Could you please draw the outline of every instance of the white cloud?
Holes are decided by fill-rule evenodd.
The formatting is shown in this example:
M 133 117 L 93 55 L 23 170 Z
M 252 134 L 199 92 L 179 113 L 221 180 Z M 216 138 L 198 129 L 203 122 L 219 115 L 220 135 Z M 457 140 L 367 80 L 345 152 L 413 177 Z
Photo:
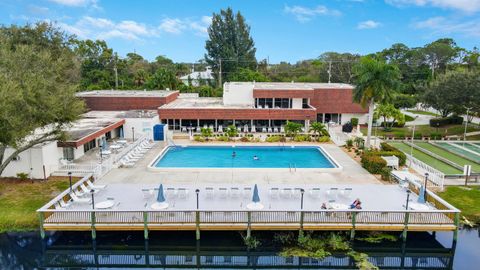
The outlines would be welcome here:
M 439 35 L 443 36 L 446 34 L 460 34 L 469 37 L 480 38 L 480 19 L 476 19 L 463 21 L 454 20 L 439 16 L 440 17 L 433 17 L 423 21 L 419 21 L 413 24 L 412 26 L 417 29 L 424 29 L 431 30 L 433 35 Z
M 96 7 L 97 5 L 97 0 L 49 0 L 49 1 L 62 5 L 73 7 L 82 7 L 91 6 Z
M 59 23 L 59 26 L 69 33 L 74 34 L 81 38 L 100 39 L 107 39 L 118 38 L 128 40 L 140 40 L 140 39 L 157 35 L 157 30 L 144 24 L 129 20 L 126 20 L 118 22 L 103 18 L 97 18 L 85 16 L 73 24 Z
M 187 26 L 185 22 L 183 20 L 175 18 L 176 19 L 169 18 L 164 18 L 159 26 L 159 29 L 162 31 L 173 34 L 179 34 L 183 32 L 183 31 Z
M 300 22 L 306 22 L 312 19 L 317 16 L 337 16 L 341 15 L 341 12 L 337 10 L 327 8 L 326 6 L 319 5 L 313 8 L 294 5 L 296 6 L 289 7 L 291 6 L 285 6 L 284 11 L 285 13 L 294 15 L 296 19 Z
M 193 31 L 196 35 L 203 36 L 207 36 L 207 30 L 211 23 L 212 18 L 208 16 L 203 16 L 198 20 L 193 20 L 190 18 L 183 19 L 177 18 L 164 18 L 159 26 L 160 31 L 172 34 L 181 34 L 185 31 L 190 30 L 188 31 Z
M 368 21 L 359 22 L 357 26 L 357 29 L 373 29 L 378 27 L 381 26 L 381 23 L 371 20 L 366 20 Z
M 450 9 L 460 10 L 464 12 L 470 13 L 480 11 L 480 0 L 385 0 L 386 3 L 391 4 L 397 6 L 405 6 L 409 5 L 422 6 L 430 6 L 443 8 Z

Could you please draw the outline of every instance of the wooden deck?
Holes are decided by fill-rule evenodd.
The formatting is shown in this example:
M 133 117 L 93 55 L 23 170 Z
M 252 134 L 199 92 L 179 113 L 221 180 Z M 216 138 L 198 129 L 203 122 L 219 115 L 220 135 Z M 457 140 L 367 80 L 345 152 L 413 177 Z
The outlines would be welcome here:
M 301 210 L 263 210 L 259 211 L 247 210 L 171 210 L 152 210 L 148 209 L 134 210 L 115 209 L 111 210 L 73 209 L 54 209 L 53 205 L 60 200 L 69 200 L 69 190 L 67 190 L 42 208 L 38 210 L 42 235 L 47 231 L 92 231 L 92 237 L 95 237 L 96 231 L 144 231 L 146 239 L 149 231 L 156 231 L 187 230 L 196 231 L 199 239 L 201 230 L 246 230 L 248 235 L 252 230 L 345 230 L 350 231 L 353 238 L 355 231 L 402 231 L 406 237 L 406 231 L 452 231 L 457 232 L 459 211 L 433 193 L 428 191 L 428 202 L 437 209 L 428 211 L 406 210 Z M 418 194 L 419 186 L 411 182 L 410 189 Z M 74 188 L 78 188 L 82 181 L 86 181 L 88 176 L 75 184 Z

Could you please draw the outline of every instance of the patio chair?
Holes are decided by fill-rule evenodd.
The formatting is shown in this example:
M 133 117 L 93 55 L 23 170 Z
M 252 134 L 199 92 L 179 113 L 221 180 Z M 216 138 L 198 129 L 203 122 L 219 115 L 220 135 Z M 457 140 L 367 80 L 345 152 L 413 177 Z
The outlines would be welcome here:
M 270 198 L 275 199 L 277 199 L 279 196 L 279 188 L 270 188 L 269 192 Z
M 210 198 L 214 198 L 215 192 L 214 193 L 214 188 L 212 187 L 207 187 L 205 188 L 206 196 L 206 197 L 212 199 Z
M 248 197 L 252 196 L 252 188 L 250 187 L 244 187 L 243 190 L 243 198 L 250 198 Z
M 294 188 L 292 191 L 292 197 L 295 198 L 300 198 L 301 196 L 301 190 L 303 189 L 299 188 Z
M 231 187 L 230 190 L 230 195 L 232 198 L 236 198 L 240 196 L 240 189 L 237 187 Z
M 186 127 L 182 127 L 181 130 L 181 132 L 185 132 L 186 134 L 187 130 Z
M 210 124 L 209 129 L 213 131 L 211 132 L 215 131 L 214 128 L 214 127 L 215 126 L 211 125 Z
M 100 185 L 94 184 L 89 180 L 86 181 L 86 182 L 88 186 L 92 189 L 103 189 L 107 187 L 107 185 Z
M 223 126 L 221 125 L 218 126 L 218 131 L 219 133 L 223 133 Z
M 309 195 L 313 198 L 319 198 L 321 193 L 320 190 L 320 188 L 311 188 L 309 193 L 311 194 Z
M 60 210 L 65 208 L 63 207 L 58 203 L 60 202 L 58 202 L 54 204 L 54 208 L 57 210 Z
M 120 165 L 121 163 L 122 167 L 127 167 L 129 168 L 134 167 L 135 163 L 133 162 L 128 162 L 122 159 L 121 161 L 120 159 Z
M 91 190 L 93 190 L 94 193 L 98 193 L 100 191 L 98 190 L 92 189 L 88 189 L 83 183 L 81 186 L 80 184 L 80 187 L 84 193 L 91 193 Z
M 80 198 L 73 192 L 69 194 L 71 195 L 70 196 L 73 201 L 79 203 L 89 203 L 92 201 L 88 198 Z
M 281 191 L 281 196 L 284 198 L 291 198 L 293 194 L 293 192 L 292 188 L 283 188 Z
M 274 133 L 279 133 L 279 131 L 278 127 L 275 127 L 273 130 Z
M 85 192 L 77 189 L 73 189 L 73 193 L 77 196 L 80 197 L 82 197 L 88 194 L 88 193 Z
M 153 195 L 153 191 L 152 193 L 150 189 L 142 189 L 142 194 L 144 199 L 148 199 L 152 197 Z
M 177 195 L 179 199 L 186 199 L 188 195 L 188 189 L 184 188 L 178 188 L 177 191 Z
M 251 130 L 252 133 L 256 133 L 256 129 L 255 125 L 252 125 Z
M 176 198 L 177 196 L 177 190 L 176 192 L 175 188 L 166 188 L 165 193 L 166 197 L 170 199 Z
M 262 129 L 262 133 L 266 133 L 267 131 L 266 127 L 262 127 L 261 131 Z
M 60 198 L 59 203 L 62 208 L 67 208 L 71 205 L 70 202 L 65 202 L 62 198 L 61 200 Z
M 352 189 L 353 188 L 346 188 L 340 191 L 341 195 L 345 197 L 345 198 L 349 198 L 351 197 Z
M 197 126 L 196 128 L 196 132 L 199 133 L 201 132 L 201 127 Z
M 268 133 L 273 133 L 273 130 L 270 126 L 268 129 Z
M 227 198 L 228 194 L 228 190 L 229 189 L 225 188 L 222 187 L 218 189 L 219 195 L 219 197 L 223 199 Z
M 338 188 L 330 188 L 330 190 L 328 190 L 327 189 L 326 194 L 328 198 L 336 199 L 338 195 Z

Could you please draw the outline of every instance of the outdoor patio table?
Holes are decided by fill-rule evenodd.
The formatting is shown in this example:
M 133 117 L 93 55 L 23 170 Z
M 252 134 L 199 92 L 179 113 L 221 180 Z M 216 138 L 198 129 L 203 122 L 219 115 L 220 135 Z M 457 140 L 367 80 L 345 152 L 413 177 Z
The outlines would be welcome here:
M 110 208 L 114 206 L 114 201 L 112 200 L 105 200 L 107 201 L 103 201 L 95 204 L 95 209 L 106 209 Z
M 329 204 L 330 208 L 331 208 L 335 210 L 348 210 L 349 208 L 349 206 L 344 204 L 338 203 L 331 203 Z
M 425 210 L 429 210 L 431 209 L 428 205 L 419 203 L 410 203 L 409 206 L 410 209 L 415 210 L 419 210 L 423 211 Z

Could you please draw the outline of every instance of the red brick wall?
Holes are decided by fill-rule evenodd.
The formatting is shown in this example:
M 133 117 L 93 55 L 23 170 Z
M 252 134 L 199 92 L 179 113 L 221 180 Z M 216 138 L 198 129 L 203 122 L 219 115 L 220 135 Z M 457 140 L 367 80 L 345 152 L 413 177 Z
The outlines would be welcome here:
M 136 110 L 154 110 L 163 105 L 173 101 L 177 98 L 179 94 L 177 91 L 165 97 L 140 97 L 116 96 L 118 97 L 93 96 L 81 97 L 84 99 L 89 110 L 108 111 Z
M 352 100 L 352 96 L 353 90 L 349 89 L 314 89 L 314 97 L 310 100 L 310 104 L 317 109 L 317 113 L 365 113 L 369 112 L 367 108 L 362 108 L 360 104 L 354 103 Z
M 254 98 L 313 98 L 314 96 L 314 91 L 308 90 L 258 90 L 254 89 L 253 94 Z
M 203 119 L 248 120 L 252 119 L 257 120 L 271 119 L 274 120 L 308 120 L 306 119 L 315 120 L 316 118 L 316 113 L 314 109 L 239 109 L 234 109 L 214 108 L 210 109 L 204 108 L 187 109 L 177 108 L 159 108 L 158 111 L 160 119 Z

